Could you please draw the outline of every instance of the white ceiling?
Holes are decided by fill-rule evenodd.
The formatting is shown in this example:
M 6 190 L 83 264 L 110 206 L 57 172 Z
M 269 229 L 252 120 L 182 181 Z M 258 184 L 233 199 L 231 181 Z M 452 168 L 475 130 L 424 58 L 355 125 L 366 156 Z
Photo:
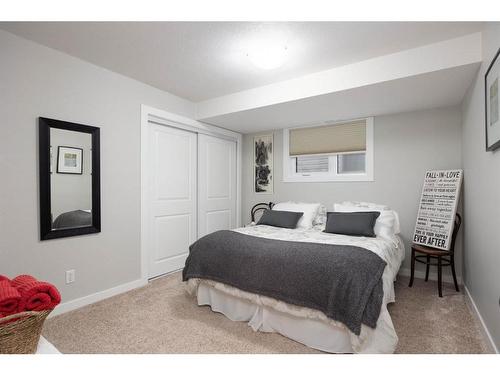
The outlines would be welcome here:
M 213 98 L 372 58 L 476 32 L 482 28 L 482 23 L 422 22 L 388 23 L 319 22 L 252 23 L 244 22 L 143 22 L 139 23 L 107 22 L 100 23 L 90 22 L 77 23 L 61 22 L 5 23 L 0 23 L 0 28 L 138 80 L 195 102 Z M 285 41 L 288 47 L 289 57 L 285 65 L 275 70 L 264 71 L 254 67 L 246 56 L 245 46 L 254 36 L 276 34 Z

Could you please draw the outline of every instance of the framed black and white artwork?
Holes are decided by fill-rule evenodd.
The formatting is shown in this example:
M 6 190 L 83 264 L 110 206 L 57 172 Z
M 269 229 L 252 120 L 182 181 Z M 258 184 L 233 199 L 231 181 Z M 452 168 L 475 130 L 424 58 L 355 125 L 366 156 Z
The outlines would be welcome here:
M 82 164 L 83 149 L 74 147 L 58 146 L 57 173 L 68 174 L 83 174 L 83 162 Z
M 500 105 L 499 84 L 500 60 L 499 59 L 500 49 L 499 49 L 492 61 L 485 75 L 485 101 L 486 151 L 492 151 L 500 147 L 500 132 L 499 109 Z
M 254 193 L 273 194 L 273 134 L 262 135 L 254 136 Z

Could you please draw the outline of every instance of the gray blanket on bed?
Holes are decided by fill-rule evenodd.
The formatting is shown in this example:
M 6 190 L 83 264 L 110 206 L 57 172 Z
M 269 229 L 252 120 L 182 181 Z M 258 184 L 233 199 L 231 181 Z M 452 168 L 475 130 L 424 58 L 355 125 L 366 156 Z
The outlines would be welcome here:
M 378 255 L 361 247 L 267 239 L 243 234 L 232 231 L 225 230 L 215 232 L 201 238 L 190 246 L 190 252 L 183 271 L 183 281 L 193 278 L 209 279 L 227 284 L 242 290 L 274 298 L 289 303 L 322 311 L 330 318 L 343 323 L 355 334 L 359 336 L 362 323 L 374 329 L 380 313 L 383 297 L 382 275 L 386 264 Z

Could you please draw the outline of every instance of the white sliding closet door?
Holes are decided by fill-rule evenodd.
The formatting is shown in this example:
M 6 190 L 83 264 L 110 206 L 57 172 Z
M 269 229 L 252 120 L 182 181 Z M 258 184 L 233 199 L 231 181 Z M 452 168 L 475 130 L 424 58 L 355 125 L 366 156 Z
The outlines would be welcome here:
M 218 230 L 235 228 L 236 222 L 236 142 L 202 134 L 199 134 L 198 139 L 198 233 L 199 237 Z
M 183 268 L 188 252 L 189 245 L 195 241 L 197 237 L 197 134 L 175 128 L 150 123 L 149 140 L 149 177 L 149 200 L 149 234 L 148 239 L 149 279 L 181 268 Z

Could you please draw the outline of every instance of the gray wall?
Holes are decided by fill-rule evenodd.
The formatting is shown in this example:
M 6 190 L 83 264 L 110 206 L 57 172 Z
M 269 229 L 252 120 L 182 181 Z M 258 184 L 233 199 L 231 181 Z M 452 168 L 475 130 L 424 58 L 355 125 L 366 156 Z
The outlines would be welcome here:
M 193 117 L 195 107 L 187 101 L 107 70 L 4 32 L 0 31 L 0 116 L 1 120 L 0 153 L 0 273 L 11 277 L 21 273 L 27 273 L 52 282 L 60 289 L 64 302 L 135 280 L 140 277 L 140 105 L 145 104 L 180 114 Z M 101 167 L 102 233 L 40 242 L 38 217 L 37 138 L 37 119 L 41 116 L 101 127 Z M 76 269 L 76 283 L 65 286 L 65 271 L 69 269 Z
M 465 282 L 488 328 L 497 347 L 500 348 L 500 309 L 499 305 L 500 287 L 500 217 L 497 212 L 500 205 L 500 150 L 493 152 L 485 152 L 484 77 L 486 71 L 495 54 L 500 46 L 500 26 L 496 24 L 489 24 L 483 32 L 483 64 L 468 92 L 462 106 L 463 118 L 463 135 L 464 201 L 465 222 L 464 220 L 465 239 L 464 248 Z
M 51 199 L 51 210 L 53 221 L 62 213 L 77 210 L 91 210 L 92 207 L 90 159 L 91 139 L 91 134 L 64 130 L 56 128 L 50 128 L 50 138 L 52 149 Z M 58 146 L 75 147 L 83 149 L 82 158 L 82 174 L 65 174 L 57 172 L 58 156 Z
M 282 131 L 274 131 L 274 195 L 253 193 L 252 140 L 254 135 L 245 135 L 243 141 L 243 162 L 242 223 L 248 223 L 250 219 L 250 209 L 253 204 L 260 202 L 293 200 L 311 202 L 321 202 L 331 209 L 333 203 L 348 200 L 369 201 L 388 205 L 399 212 L 402 232 L 407 254 L 402 268 L 409 268 L 409 246 L 413 233 L 425 170 L 433 169 L 461 168 L 461 116 L 459 107 L 453 107 L 376 117 L 374 123 L 374 163 L 375 182 L 282 183 Z M 457 272 L 461 275 L 461 238 L 457 245 Z

